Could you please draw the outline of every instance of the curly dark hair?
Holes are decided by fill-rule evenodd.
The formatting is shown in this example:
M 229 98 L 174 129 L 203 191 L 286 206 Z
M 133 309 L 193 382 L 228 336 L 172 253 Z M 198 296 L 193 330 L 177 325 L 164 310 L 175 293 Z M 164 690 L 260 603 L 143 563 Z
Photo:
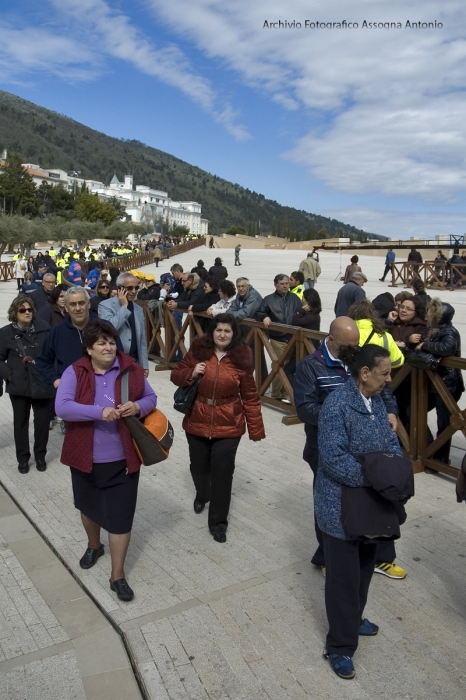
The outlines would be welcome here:
M 213 291 L 217 292 L 219 283 L 218 279 L 212 276 L 208 275 L 203 279 L 205 283 L 209 284 L 209 285 Z
M 27 295 L 23 294 L 19 294 L 12 302 L 8 310 L 8 320 L 13 323 L 17 323 L 17 317 L 19 308 L 26 303 L 31 307 L 32 311 L 32 321 L 35 317 L 36 313 L 36 308 L 32 299 Z
M 93 346 L 99 339 L 113 339 L 116 343 L 118 339 L 118 333 L 112 324 L 107 321 L 99 319 L 94 319 L 88 323 L 83 332 L 82 343 L 83 355 L 88 356 L 87 350 Z
M 216 328 L 220 324 L 226 324 L 230 325 L 233 331 L 233 336 L 231 342 L 225 350 L 228 350 L 240 344 L 244 344 L 243 335 L 239 323 L 233 315 L 228 313 L 223 313 L 218 315 L 211 321 L 207 330 L 205 339 L 202 346 L 210 348 L 215 346 L 213 334 Z
M 233 282 L 227 279 L 225 279 L 220 281 L 218 287 L 221 292 L 227 296 L 227 298 L 231 298 L 232 296 L 236 295 L 236 288 Z

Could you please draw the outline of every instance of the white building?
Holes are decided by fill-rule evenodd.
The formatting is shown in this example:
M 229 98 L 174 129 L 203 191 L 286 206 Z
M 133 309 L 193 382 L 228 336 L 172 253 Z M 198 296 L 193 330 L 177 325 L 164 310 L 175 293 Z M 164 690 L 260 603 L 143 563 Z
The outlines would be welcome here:
M 109 186 L 101 182 L 79 178 L 80 172 L 71 173 L 55 168 L 45 169 L 36 164 L 27 163 L 23 164 L 38 187 L 43 182 L 54 185 L 62 185 L 66 190 L 76 192 L 85 184 L 90 192 L 97 195 L 102 201 L 106 201 L 112 197 L 116 197 L 125 207 L 127 214 L 134 223 L 145 223 L 153 225 L 155 233 L 162 233 L 162 223 L 167 220 L 173 225 L 182 225 L 188 227 L 192 235 L 208 236 L 208 220 L 201 218 L 201 205 L 195 201 L 181 202 L 173 201 L 168 196 L 167 192 L 152 189 L 144 185 L 139 185 L 133 188 L 133 175 L 125 175 L 124 182 L 120 182 L 115 173 Z M 2 155 L 6 159 L 6 152 Z

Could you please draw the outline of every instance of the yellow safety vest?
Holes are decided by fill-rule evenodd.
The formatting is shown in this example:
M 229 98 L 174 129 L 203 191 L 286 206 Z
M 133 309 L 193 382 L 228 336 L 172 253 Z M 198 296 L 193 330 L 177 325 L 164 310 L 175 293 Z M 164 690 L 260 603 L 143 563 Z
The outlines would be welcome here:
M 301 285 L 301 284 L 289 290 L 293 293 L 301 300 L 303 299 L 304 289 L 304 285 Z

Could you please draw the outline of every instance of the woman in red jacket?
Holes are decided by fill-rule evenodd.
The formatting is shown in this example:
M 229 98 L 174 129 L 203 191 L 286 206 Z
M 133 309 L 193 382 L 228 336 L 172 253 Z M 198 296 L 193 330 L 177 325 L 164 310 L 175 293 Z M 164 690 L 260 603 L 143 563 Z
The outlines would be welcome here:
M 201 375 L 199 387 L 191 412 L 183 419 L 183 427 L 186 432 L 190 455 L 190 468 L 196 491 L 194 509 L 199 515 L 204 509 L 206 503 L 210 501 L 208 520 L 209 529 L 215 541 L 225 543 L 236 453 L 241 437 L 245 433 L 247 424 L 250 439 L 257 442 L 265 437 L 259 396 L 253 377 L 252 350 L 243 342 L 240 326 L 230 313 L 216 315 L 206 335 L 195 339 L 187 355 L 171 373 L 171 379 L 174 384 L 185 387 Z

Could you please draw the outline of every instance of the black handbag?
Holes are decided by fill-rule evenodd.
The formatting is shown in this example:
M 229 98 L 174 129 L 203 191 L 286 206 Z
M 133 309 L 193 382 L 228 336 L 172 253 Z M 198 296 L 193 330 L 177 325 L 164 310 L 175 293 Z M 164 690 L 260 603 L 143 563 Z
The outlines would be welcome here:
M 25 349 L 22 341 L 19 337 L 15 337 L 22 359 L 22 363 L 26 370 L 27 374 L 27 392 L 26 396 L 33 399 L 46 399 L 55 398 L 56 390 L 53 385 L 48 385 L 43 382 L 32 358 L 26 355 Z
M 197 377 L 191 384 L 185 387 L 180 387 L 175 391 L 174 398 L 174 409 L 185 415 L 189 414 L 192 408 L 198 389 L 199 384 L 201 377 Z
M 412 351 L 408 358 L 408 361 L 411 366 L 419 369 L 423 369 L 427 370 L 436 371 L 438 368 L 442 359 L 441 357 L 425 351 L 419 350 L 421 351 Z

